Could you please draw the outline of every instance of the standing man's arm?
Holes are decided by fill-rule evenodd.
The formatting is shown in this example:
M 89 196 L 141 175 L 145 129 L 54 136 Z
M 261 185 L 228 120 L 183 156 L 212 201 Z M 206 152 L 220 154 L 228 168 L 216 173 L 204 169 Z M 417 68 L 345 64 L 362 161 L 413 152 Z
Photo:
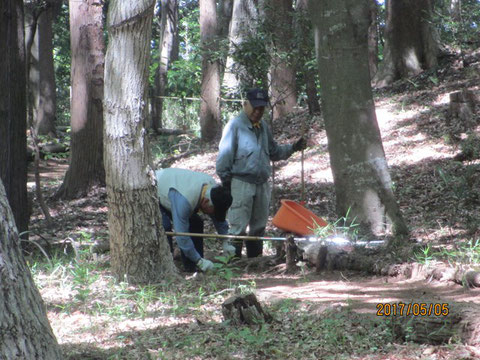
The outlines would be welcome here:
M 170 189 L 168 194 L 171 204 L 171 210 L 175 232 L 180 232 L 189 233 L 189 219 L 193 212 L 191 207 L 186 198 L 174 189 Z M 193 242 L 189 236 L 176 236 L 176 240 L 177 244 L 187 258 L 196 263 L 200 260 L 201 257 L 195 248 Z
M 294 152 L 293 147 L 294 146 L 290 144 L 282 145 L 277 144 L 273 138 L 272 134 L 268 126 L 266 128 L 270 158 L 272 161 L 285 160 L 290 157 L 293 153 Z

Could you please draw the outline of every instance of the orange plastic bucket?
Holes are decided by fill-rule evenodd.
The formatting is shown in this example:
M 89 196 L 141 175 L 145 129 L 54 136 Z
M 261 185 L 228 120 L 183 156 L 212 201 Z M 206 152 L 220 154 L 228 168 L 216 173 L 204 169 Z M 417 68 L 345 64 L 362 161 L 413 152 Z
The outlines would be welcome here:
M 324 227 L 324 226 L 328 225 L 326 221 L 316 215 L 295 201 L 282 199 L 281 202 L 281 206 L 272 220 L 273 225 L 285 231 L 295 233 L 301 235 L 313 235 L 314 233 L 312 229 L 318 226 Z

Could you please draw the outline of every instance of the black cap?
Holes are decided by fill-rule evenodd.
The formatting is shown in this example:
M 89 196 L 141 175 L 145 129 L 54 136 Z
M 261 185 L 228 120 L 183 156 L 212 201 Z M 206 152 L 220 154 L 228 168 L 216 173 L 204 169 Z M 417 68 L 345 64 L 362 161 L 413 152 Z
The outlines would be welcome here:
M 247 98 L 253 107 L 267 106 L 269 101 L 268 94 L 265 90 L 256 88 L 257 89 L 252 89 L 247 92 Z
M 233 200 L 231 194 L 229 190 L 222 186 L 216 186 L 211 189 L 210 194 L 211 199 L 214 207 L 214 216 L 217 221 L 221 222 L 225 221 L 227 211 L 231 205 Z

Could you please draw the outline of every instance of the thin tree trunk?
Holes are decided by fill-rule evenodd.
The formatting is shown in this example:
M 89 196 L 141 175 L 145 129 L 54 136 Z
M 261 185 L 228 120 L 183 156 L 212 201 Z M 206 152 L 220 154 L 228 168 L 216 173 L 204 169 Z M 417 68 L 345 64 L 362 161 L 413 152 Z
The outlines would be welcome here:
M 367 34 L 369 22 L 368 0 L 330 0 L 322 2 L 309 1 L 309 5 L 312 21 L 314 25 L 320 81 L 322 85 L 321 97 L 336 195 L 337 212 L 340 217 L 348 214 L 362 225 L 363 232 L 370 234 L 381 235 L 389 230 L 389 224 L 393 225 L 394 234 L 406 234 L 408 231 L 395 200 L 381 137 L 376 118 L 370 83 L 367 41 Z
M 106 57 L 105 80 L 105 153 L 107 196 L 109 208 L 108 221 L 110 237 L 111 261 L 112 270 L 118 279 L 140 284 L 157 282 L 175 273 L 175 269 L 166 237 L 163 230 L 156 192 L 154 172 L 151 167 L 144 124 L 147 114 L 146 104 L 151 28 L 155 0 L 142 0 L 134 3 L 117 0 L 110 2 L 108 18 L 108 30 L 110 35 Z
M 257 27 L 257 23 L 259 15 L 257 5 L 255 0 L 233 0 L 232 16 L 230 24 L 229 35 L 230 44 L 229 47 L 229 54 L 226 61 L 225 69 L 222 86 L 225 90 L 228 96 L 237 96 L 245 90 L 254 85 L 255 81 L 260 79 L 252 79 L 252 74 L 249 74 L 243 65 L 235 62 L 233 55 L 245 39 L 254 34 Z
M 103 111 L 102 107 L 104 82 L 103 76 L 104 60 L 103 24 L 102 15 L 102 3 L 95 0 L 70 0 L 70 20 L 72 59 L 71 76 L 72 88 L 71 111 L 71 134 L 70 163 L 63 183 L 56 195 L 65 198 L 74 198 L 84 196 L 95 186 L 105 186 L 105 173 L 103 161 Z
M 216 5 L 215 0 L 200 0 L 200 25 L 201 39 L 203 51 L 202 70 L 201 102 L 200 109 L 201 139 L 206 142 L 211 142 L 220 136 L 221 132 L 220 95 L 220 66 L 219 62 L 215 57 L 215 53 L 218 48 L 218 42 Z
M 52 42 L 53 38 L 52 26 L 55 9 L 53 6 L 47 6 L 39 15 L 37 21 L 33 22 L 31 26 L 36 26 L 35 37 L 29 55 L 30 59 L 29 68 L 29 85 L 30 93 L 32 97 L 31 101 L 33 108 L 33 127 L 38 135 L 51 135 L 55 134 L 56 96 L 56 88 L 54 72 L 53 51 L 53 46 Z
M 267 0 L 265 3 L 265 11 L 272 33 L 272 42 L 271 46 L 272 54 L 269 73 L 270 81 L 270 100 L 273 110 L 273 120 L 284 117 L 293 112 L 297 103 L 296 78 L 294 59 L 288 56 L 294 46 L 293 41 L 293 9 L 292 0 Z
M 297 37 L 299 40 L 299 52 L 300 62 L 299 66 L 301 69 L 306 88 L 307 102 L 309 113 L 312 114 L 320 112 L 320 107 L 319 98 L 315 81 L 315 73 L 319 71 L 311 67 L 309 63 L 312 54 L 310 50 L 314 48 L 314 43 L 312 33 L 311 24 L 309 20 L 307 21 L 308 17 L 307 0 L 297 0 L 297 18 L 296 29 Z
M 163 126 L 162 120 L 163 114 L 163 100 L 162 96 L 165 96 L 168 83 L 167 80 L 167 74 L 170 64 L 178 58 L 178 4 L 177 0 L 161 0 L 161 14 L 160 27 L 159 50 L 160 57 L 157 72 L 155 79 L 155 96 L 152 105 L 153 112 L 152 121 L 152 127 L 157 133 Z

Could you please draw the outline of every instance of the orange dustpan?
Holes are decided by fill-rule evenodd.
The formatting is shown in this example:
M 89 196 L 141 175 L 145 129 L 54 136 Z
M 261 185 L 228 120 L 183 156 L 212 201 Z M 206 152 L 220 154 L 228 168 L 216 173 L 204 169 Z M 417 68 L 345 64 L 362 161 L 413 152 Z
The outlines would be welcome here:
M 277 212 L 272 220 L 273 225 L 285 231 L 305 236 L 314 234 L 313 229 L 318 226 L 323 227 L 329 225 L 326 221 L 316 215 L 295 201 L 282 199 L 280 208 Z

